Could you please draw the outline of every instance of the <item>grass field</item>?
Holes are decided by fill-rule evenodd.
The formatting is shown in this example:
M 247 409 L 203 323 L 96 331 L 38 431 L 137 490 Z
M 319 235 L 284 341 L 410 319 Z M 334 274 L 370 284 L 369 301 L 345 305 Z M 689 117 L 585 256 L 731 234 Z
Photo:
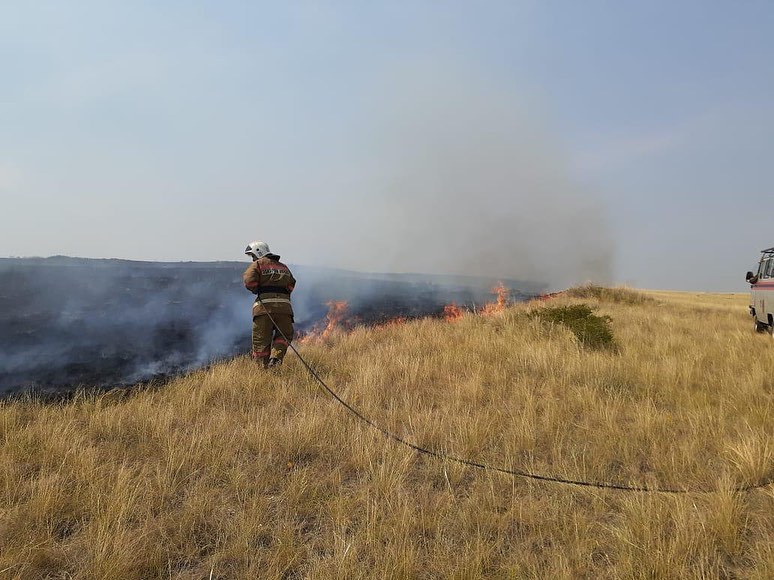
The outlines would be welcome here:
M 774 578 L 774 485 L 741 494 L 731 490 L 774 476 L 774 339 L 753 333 L 745 296 L 581 289 L 545 302 L 523 303 L 491 316 L 466 315 L 454 322 L 424 320 L 333 335 L 324 341 L 301 345 L 302 353 L 340 395 L 378 423 L 417 444 L 495 465 L 572 478 L 642 486 L 710 490 L 706 493 L 672 494 L 623 492 L 546 483 L 474 469 L 420 455 L 389 440 L 350 415 L 317 387 L 293 355 L 279 371 L 261 371 L 245 357 L 186 376 L 158 389 L 84 396 L 59 404 L 19 401 L 0 403 L 0 578 L 545 578 Z M 586 347 L 561 320 L 540 310 L 582 304 L 609 323 L 614 348 Z

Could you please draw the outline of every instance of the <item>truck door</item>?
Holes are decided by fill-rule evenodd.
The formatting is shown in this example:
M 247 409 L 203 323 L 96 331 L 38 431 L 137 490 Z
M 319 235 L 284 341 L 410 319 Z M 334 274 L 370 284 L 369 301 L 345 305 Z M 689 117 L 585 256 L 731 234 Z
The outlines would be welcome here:
M 755 309 L 757 319 L 761 322 L 767 322 L 767 318 L 765 308 L 763 297 L 766 291 L 757 288 L 758 283 L 765 280 L 769 264 L 769 259 L 762 259 L 759 265 L 758 274 L 758 282 L 752 286 L 752 298 L 753 306 Z
M 772 290 L 770 286 L 765 287 L 767 288 L 760 288 L 757 292 L 759 296 L 760 308 L 759 320 L 768 323 L 768 315 L 774 307 L 774 297 L 772 297 Z M 774 257 L 770 257 L 767 261 L 765 272 L 764 280 L 770 284 L 774 282 Z

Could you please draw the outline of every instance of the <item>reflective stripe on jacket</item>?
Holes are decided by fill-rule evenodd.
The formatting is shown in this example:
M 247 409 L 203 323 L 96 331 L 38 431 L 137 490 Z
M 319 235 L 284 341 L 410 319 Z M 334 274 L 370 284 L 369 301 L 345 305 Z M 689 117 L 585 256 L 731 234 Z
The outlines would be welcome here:
M 279 256 L 269 255 L 252 262 L 243 273 L 243 281 L 246 288 L 258 296 L 253 306 L 253 317 L 267 312 L 276 313 L 293 314 L 290 295 L 295 286 L 296 281 L 288 267 L 279 260 Z

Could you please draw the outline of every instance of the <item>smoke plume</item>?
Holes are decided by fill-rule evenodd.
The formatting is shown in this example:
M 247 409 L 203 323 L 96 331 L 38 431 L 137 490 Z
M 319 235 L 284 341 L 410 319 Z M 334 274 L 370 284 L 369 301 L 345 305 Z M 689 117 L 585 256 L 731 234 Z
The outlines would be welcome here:
M 609 282 L 613 247 L 604 205 L 574 180 L 558 139 L 553 137 L 542 112 L 510 88 L 499 87 L 475 74 L 452 74 L 419 65 L 396 74 L 385 74 L 354 117 L 359 119 L 340 154 L 346 163 L 329 167 L 330 175 L 341 189 L 328 215 L 315 215 L 307 229 L 297 228 L 291 219 L 279 219 L 280 206 L 295 212 L 292 195 L 278 197 L 283 203 L 261 205 L 259 235 L 283 232 L 286 242 L 271 246 L 295 262 L 324 264 L 368 272 L 415 272 L 417 276 L 366 275 L 312 268 L 293 269 L 299 282 L 294 298 L 297 328 L 306 330 L 325 317 L 327 300 L 348 300 L 353 318 L 369 323 L 385 317 L 433 315 L 450 302 L 471 306 L 487 301 L 489 289 L 498 279 L 525 295 L 588 280 Z M 240 284 L 245 263 L 173 264 L 55 259 L 10 261 L 0 264 L 0 392 L 24 386 L 103 385 L 128 383 L 201 366 L 213 360 L 249 350 L 251 296 Z M 321 194 L 333 193 L 328 181 L 319 176 Z M 289 175 L 285 190 L 292 191 L 294 176 Z M 297 179 L 315 180 L 313 173 Z
M 606 284 L 611 278 L 613 246 L 605 208 L 598 198 L 574 181 L 559 140 L 553 137 L 540 107 L 532 106 L 514 90 L 496 86 L 475 73 L 450 74 L 419 65 L 412 70 L 389 76 L 377 89 L 361 134 L 362 146 L 370 154 L 362 163 L 372 190 L 359 218 L 331 229 L 341 233 L 355 229 L 359 239 L 341 250 L 348 259 L 343 265 L 369 271 L 409 271 L 480 275 L 545 282 L 556 288 L 591 280 Z

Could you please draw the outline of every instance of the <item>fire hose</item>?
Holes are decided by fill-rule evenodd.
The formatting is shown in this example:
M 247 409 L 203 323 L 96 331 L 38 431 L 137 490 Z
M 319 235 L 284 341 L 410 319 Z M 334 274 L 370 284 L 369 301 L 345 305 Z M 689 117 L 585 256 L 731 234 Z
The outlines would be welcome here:
M 523 469 L 494 466 L 444 453 L 415 444 L 384 428 L 355 408 L 332 389 L 326 383 L 300 353 L 284 333 L 279 329 L 270 313 L 264 308 L 274 328 L 282 337 L 323 391 L 329 395 L 347 411 L 358 419 L 388 438 L 419 453 L 438 459 L 456 463 L 480 470 L 494 472 L 539 481 L 583 487 L 606 489 L 624 492 L 659 493 L 668 494 L 712 493 L 719 490 L 705 489 L 683 489 L 660 487 L 649 487 L 638 485 L 628 485 L 610 482 L 604 482 L 580 480 L 530 472 Z M 732 492 L 746 492 L 765 487 L 774 483 L 774 475 L 756 483 L 732 488 Z M 263 305 L 259 295 L 257 301 Z

